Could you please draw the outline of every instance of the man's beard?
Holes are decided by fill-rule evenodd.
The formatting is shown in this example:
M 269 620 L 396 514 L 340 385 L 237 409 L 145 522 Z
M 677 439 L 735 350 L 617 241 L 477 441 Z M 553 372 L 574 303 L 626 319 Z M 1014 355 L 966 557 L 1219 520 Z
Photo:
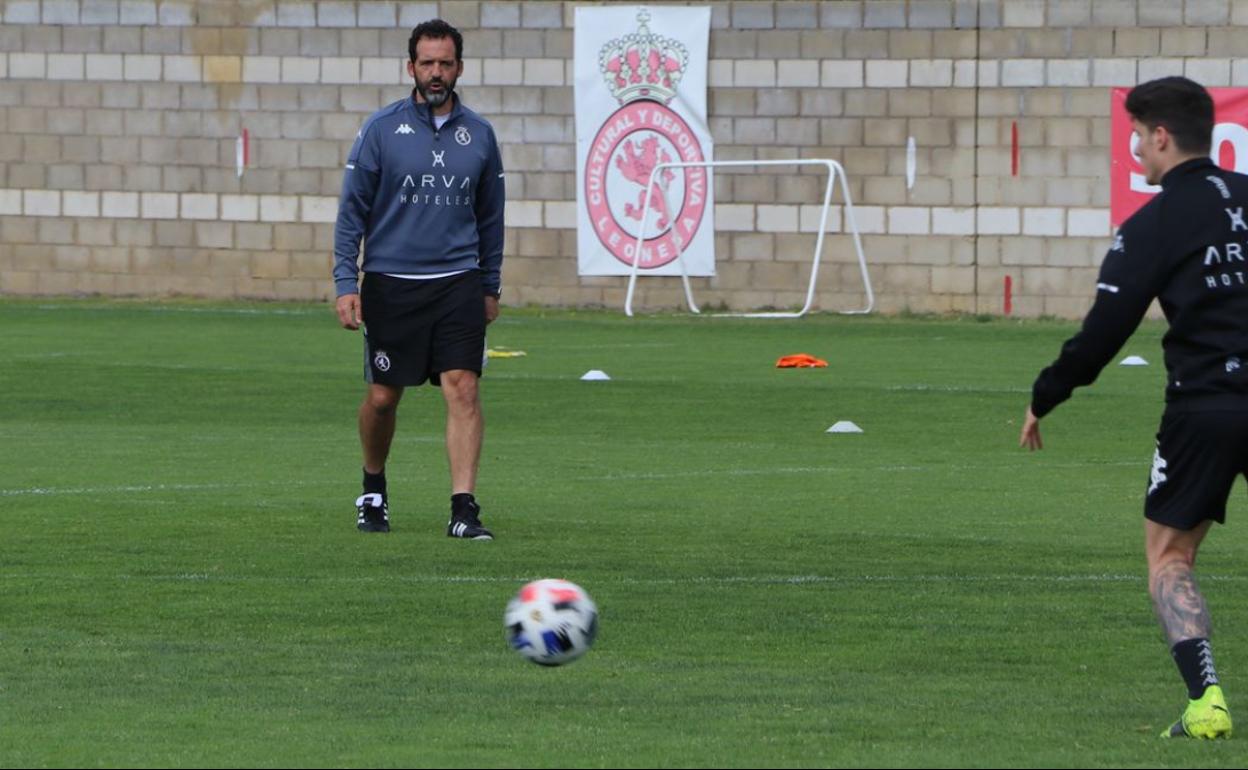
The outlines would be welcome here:
M 446 80 L 437 81 L 442 87 L 441 91 L 435 93 L 431 93 L 427 90 L 435 81 L 423 84 L 417 78 L 416 87 L 418 92 L 423 100 L 432 108 L 437 108 L 441 106 L 446 102 L 454 88 L 456 80 L 444 81 Z

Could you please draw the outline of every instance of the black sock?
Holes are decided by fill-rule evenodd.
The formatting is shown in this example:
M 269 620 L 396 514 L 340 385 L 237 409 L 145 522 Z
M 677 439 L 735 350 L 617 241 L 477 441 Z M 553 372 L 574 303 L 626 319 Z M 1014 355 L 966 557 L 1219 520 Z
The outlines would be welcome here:
M 1218 684 L 1210 643 L 1207 638 L 1196 638 L 1182 641 L 1172 647 L 1171 653 L 1187 686 L 1190 699 L 1195 700 L 1202 697 L 1207 687 Z
M 363 490 L 365 494 L 374 493 L 378 493 L 384 496 L 387 494 L 387 488 L 384 468 L 380 473 L 372 474 L 365 470 L 363 472 Z
M 458 510 L 475 502 L 474 494 L 469 493 L 460 493 L 451 495 L 452 510 Z

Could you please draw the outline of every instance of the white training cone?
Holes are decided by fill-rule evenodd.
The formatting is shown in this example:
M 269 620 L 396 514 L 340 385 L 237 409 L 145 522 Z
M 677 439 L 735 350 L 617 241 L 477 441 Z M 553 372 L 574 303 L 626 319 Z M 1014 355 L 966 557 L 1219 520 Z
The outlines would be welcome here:
M 827 429 L 826 433 L 864 433 L 863 429 L 851 421 L 839 421 Z
M 595 369 L 586 372 L 580 379 L 583 381 L 607 381 L 611 379 L 604 371 Z
M 1123 359 L 1119 364 L 1123 366 L 1147 366 L 1148 362 L 1143 358 L 1139 356 L 1132 355 Z

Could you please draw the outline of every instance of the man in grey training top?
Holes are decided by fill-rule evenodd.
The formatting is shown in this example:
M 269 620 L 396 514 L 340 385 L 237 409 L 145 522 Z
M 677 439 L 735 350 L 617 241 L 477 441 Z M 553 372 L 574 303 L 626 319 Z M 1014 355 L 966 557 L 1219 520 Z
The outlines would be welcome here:
M 474 496 L 483 432 L 478 386 L 484 355 L 485 326 L 498 316 L 503 239 L 504 174 L 492 125 L 464 106 L 453 89 L 463 70 L 461 33 L 442 20 L 432 20 L 415 27 L 409 41 L 407 70 L 416 82 L 411 95 L 370 115 L 359 132 L 347 161 L 335 231 L 334 277 L 339 321 L 346 330 L 364 329 L 366 394 L 358 414 L 363 457 L 363 494 L 356 500 L 357 528 L 367 532 L 389 532 L 385 466 L 396 425 L 396 409 L 406 387 L 430 382 L 441 387 L 447 409 L 446 442 L 453 491 L 447 536 L 480 540 L 493 539 L 482 523 Z M 359 265 L 361 240 L 365 256 Z

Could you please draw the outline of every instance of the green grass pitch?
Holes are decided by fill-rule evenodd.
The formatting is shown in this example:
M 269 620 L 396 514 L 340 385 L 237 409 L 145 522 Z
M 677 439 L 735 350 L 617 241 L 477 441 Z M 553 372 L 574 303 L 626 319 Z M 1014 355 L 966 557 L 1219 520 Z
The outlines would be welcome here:
M 1031 381 L 1075 327 L 1072 323 L 821 316 L 795 322 L 504 310 L 489 344 L 528 351 L 525 358 L 492 360 L 482 386 L 488 426 L 478 495 L 495 543 L 456 542 L 444 537 L 448 497 L 441 396 L 425 387 L 407 393 L 389 469 L 392 534 L 357 534 L 352 504 L 360 483 L 355 411 L 362 391 L 360 337 L 339 329 L 328 306 L 4 300 L 0 314 L 0 766 L 867 766 L 1244 767 L 1243 739 L 1209 745 L 1155 738 L 1180 713 L 1185 694 L 1146 599 L 1140 511 L 1162 400 L 1161 325 L 1147 323 L 1123 350 L 1149 358 L 1149 368 L 1114 367 L 1043 422 L 1046 450 L 1031 456 L 1016 446 Z M 577 663 L 549 671 L 522 661 L 503 642 L 502 608 L 525 580 L 562 576 L 586 587 L 603 611 L 598 645 Z M 1248 719 L 1248 617 L 1244 614 L 1248 545 L 1242 487 L 1202 555 L 1199 573 L 1214 616 L 1216 659 L 1235 714 Z M 829 360 L 827 370 L 775 370 L 776 357 L 803 351 Z M 863 435 L 826 435 L 838 419 L 859 423 Z M 611 382 L 578 381 L 591 368 L 608 371 Z

